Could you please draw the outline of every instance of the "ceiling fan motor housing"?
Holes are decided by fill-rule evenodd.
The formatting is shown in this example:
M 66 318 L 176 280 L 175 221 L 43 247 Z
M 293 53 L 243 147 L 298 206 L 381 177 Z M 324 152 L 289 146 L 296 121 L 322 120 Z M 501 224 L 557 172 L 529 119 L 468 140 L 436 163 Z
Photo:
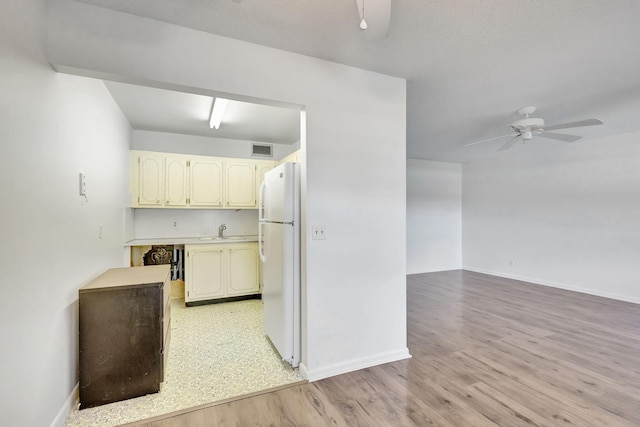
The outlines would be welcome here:
M 534 131 L 543 129 L 544 125 L 544 119 L 538 118 L 525 118 L 516 121 L 509 125 L 516 131 L 526 131 L 524 130 Z

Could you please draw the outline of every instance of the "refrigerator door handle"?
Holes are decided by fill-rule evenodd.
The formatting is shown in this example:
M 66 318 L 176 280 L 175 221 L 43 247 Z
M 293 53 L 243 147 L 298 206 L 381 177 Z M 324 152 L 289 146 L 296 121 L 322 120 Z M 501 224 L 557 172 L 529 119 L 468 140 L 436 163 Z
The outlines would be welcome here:
M 264 216 L 264 197 L 266 182 L 266 180 L 263 180 L 259 188 L 259 196 L 258 213 L 259 219 L 257 220 L 261 221 L 265 219 Z
M 258 242 L 259 252 L 259 256 L 262 262 L 264 263 L 266 262 L 266 258 L 264 254 L 263 247 L 262 231 L 263 223 L 259 222 L 259 230 L 258 238 L 259 238 Z

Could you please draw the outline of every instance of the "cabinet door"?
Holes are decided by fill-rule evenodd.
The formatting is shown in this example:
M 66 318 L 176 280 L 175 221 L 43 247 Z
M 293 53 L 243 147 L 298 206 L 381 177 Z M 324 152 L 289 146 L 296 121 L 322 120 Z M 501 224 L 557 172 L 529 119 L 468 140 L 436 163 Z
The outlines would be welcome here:
M 279 161 L 278 164 L 281 164 L 287 162 L 296 162 L 296 163 L 300 162 L 301 157 L 300 152 L 300 150 L 296 150 L 296 151 L 290 154 L 284 158 Z
M 212 299 L 225 296 L 224 275 L 224 267 L 225 263 L 224 250 L 222 245 L 201 245 L 193 246 L 185 245 L 186 258 L 185 287 L 186 287 L 185 302 Z
M 241 161 L 225 162 L 226 188 L 226 206 L 231 207 L 257 207 L 256 196 L 255 175 L 256 171 L 255 162 L 249 161 L 243 162 Z
M 164 171 L 163 164 L 164 156 L 155 154 L 141 154 L 138 159 L 138 204 L 141 206 L 162 206 Z
M 182 207 L 187 206 L 187 184 L 188 180 L 187 169 L 187 162 L 185 158 L 174 156 L 165 156 L 165 206 Z
M 223 207 L 223 186 L 222 184 L 223 168 L 221 160 L 213 159 L 197 158 L 193 157 L 190 161 L 190 206 L 200 206 Z
M 227 245 L 228 249 L 228 257 L 229 267 L 227 295 L 231 296 L 252 294 L 256 294 L 260 292 L 259 279 L 259 267 L 258 246 L 254 243 L 244 243 L 240 244 Z
M 256 164 L 256 198 L 260 199 L 259 198 L 259 190 L 264 178 L 265 173 L 274 168 L 277 162 L 273 161 L 270 161 L 268 162 L 260 162 Z

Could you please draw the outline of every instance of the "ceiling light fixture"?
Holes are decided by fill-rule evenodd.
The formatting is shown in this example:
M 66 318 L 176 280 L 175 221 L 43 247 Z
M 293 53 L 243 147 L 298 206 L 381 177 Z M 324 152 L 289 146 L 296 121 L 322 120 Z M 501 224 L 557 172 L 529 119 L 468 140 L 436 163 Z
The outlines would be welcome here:
M 369 27 L 368 26 L 365 19 L 365 0 L 362 0 L 362 19 L 360 23 L 360 28 L 361 30 L 365 30 Z
M 222 98 L 215 98 L 212 108 L 209 124 L 211 129 L 219 129 L 220 125 L 226 109 L 229 100 Z

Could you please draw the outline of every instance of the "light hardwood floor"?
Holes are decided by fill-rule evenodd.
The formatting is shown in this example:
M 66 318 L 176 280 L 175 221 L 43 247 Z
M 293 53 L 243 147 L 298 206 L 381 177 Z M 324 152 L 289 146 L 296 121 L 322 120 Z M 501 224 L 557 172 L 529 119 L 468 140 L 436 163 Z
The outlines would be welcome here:
M 465 271 L 451 271 L 408 276 L 408 343 L 412 358 L 278 391 L 137 424 L 144 427 L 265 426 L 457 426 L 640 426 L 640 305 L 622 302 Z

